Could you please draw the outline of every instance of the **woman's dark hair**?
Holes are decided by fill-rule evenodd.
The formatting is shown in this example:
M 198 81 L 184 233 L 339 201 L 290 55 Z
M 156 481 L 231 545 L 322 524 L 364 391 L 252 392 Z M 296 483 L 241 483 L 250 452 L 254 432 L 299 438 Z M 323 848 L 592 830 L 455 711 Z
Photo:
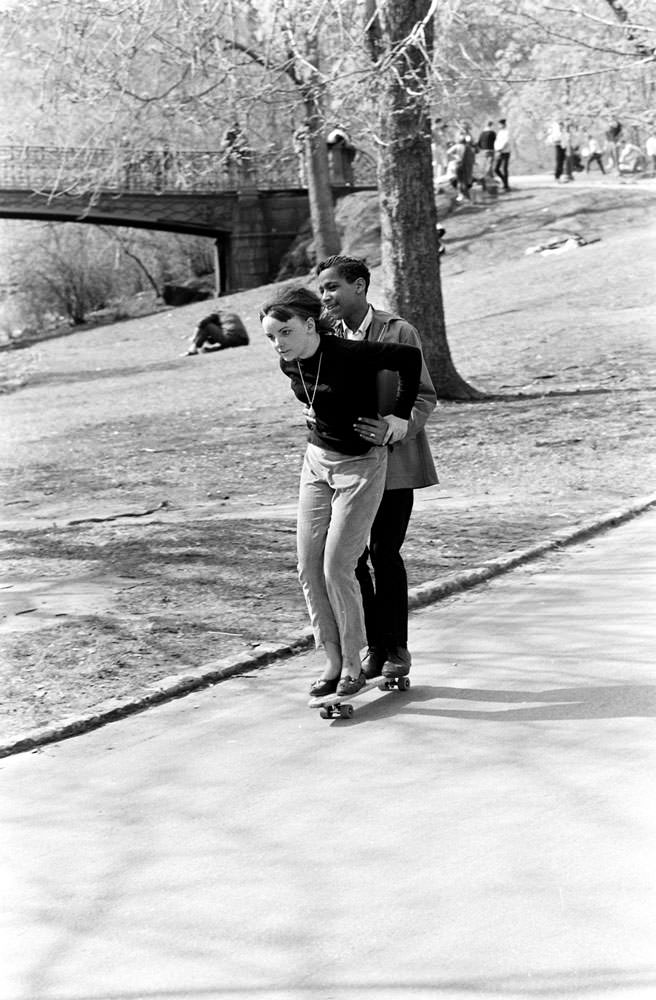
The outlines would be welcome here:
M 322 315 L 323 308 L 321 300 L 317 295 L 305 287 L 300 285 L 287 287 L 279 292 L 276 297 L 268 302 L 260 309 L 259 316 L 260 322 L 268 315 L 281 322 L 288 320 L 295 316 L 305 319 L 313 318 L 318 333 L 329 333 L 333 331 L 332 323 Z

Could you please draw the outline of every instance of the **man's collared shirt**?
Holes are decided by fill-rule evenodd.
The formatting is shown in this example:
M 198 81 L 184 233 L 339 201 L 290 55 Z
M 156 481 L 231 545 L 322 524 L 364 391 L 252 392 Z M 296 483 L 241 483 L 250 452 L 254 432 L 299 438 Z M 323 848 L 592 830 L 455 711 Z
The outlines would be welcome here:
M 341 319 L 340 324 L 341 328 L 339 331 L 341 336 L 346 339 L 363 341 L 367 339 L 367 334 L 373 318 L 373 308 L 370 304 L 367 311 L 360 325 L 354 332 Z
M 496 152 L 509 152 L 509 130 L 502 127 L 497 134 L 494 147 Z

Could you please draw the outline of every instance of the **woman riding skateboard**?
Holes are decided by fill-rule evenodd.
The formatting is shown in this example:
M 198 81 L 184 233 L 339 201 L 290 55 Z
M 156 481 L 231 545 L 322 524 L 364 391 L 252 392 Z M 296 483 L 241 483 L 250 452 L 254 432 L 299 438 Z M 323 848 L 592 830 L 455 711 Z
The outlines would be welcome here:
M 311 685 L 310 694 L 316 698 L 335 693 L 352 696 L 367 682 L 361 669 L 360 652 L 366 642 L 361 596 L 354 569 L 363 551 L 384 490 L 387 462 L 387 445 L 403 440 L 419 384 L 422 357 L 419 349 L 406 345 L 349 341 L 332 336 L 332 325 L 322 317 L 322 300 L 305 287 L 287 288 L 259 311 L 263 329 L 280 358 L 280 368 L 290 380 L 292 391 L 305 406 L 308 430 L 308 442 L 300 479 L 297 532 L 298 572 L 317 646 L 325 651 L 326 663 L 320 678 Z M 395 405 L 381 428 L 377 408 L 377 374 L 384 369 L 398 372 L 399 384 Z

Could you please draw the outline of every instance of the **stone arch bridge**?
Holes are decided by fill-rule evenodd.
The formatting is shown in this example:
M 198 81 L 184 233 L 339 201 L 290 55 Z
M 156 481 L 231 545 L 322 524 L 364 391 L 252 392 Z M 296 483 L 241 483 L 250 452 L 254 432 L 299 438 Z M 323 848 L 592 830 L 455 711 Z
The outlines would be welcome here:
M 281 163 L 259 170 L 252 159 L 228 159 L 220 152 L 159 149 L 153 150 L 86 150 L 56 147 L 0 147 L 0 218 L 112 225 L 199 235 L 213 239 L 215 245 L 216 289 L 219 294 L 264 284 L 274 279 L 283 256 L 309 218 L 308 191 L 301 184 L 295 163 Z M 366 162 L 356 171 L 353 185 L 333 184 L 334 198 L 353 191 L 375 189 L 373 164 Z

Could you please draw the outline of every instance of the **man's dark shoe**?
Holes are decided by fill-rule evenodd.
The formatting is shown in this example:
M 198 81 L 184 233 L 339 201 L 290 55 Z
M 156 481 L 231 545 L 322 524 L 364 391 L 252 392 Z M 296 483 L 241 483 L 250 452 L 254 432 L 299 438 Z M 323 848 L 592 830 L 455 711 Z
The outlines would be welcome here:
M 389 651 L 386 661 L 383 666 L 382 672 L 383 676 L 392 678 L 406 676 L 409 674 L 411 665 L 411 655 L 407 647 L 398 646 Z
M 382 674 L 382 669 L 387 657 L 385 651 L 379 648 L 373 647 L 369 647 L 365 656 L 362 662 L 362 671 L 368 680 L 372 679 Z

